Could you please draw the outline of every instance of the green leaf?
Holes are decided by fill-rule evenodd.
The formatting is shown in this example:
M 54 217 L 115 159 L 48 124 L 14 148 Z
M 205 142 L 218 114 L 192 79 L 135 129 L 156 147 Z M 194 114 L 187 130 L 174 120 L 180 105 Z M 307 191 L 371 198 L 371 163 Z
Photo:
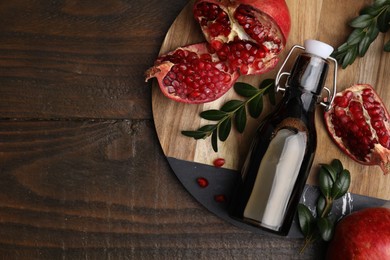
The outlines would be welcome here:
M 210 132 L 214 131 L 217 127 L 217 125 L 213 124 L 207 124 L 209 125 L 205 125 L 199 128 L 198 131 L 209 132 Z
M 338 173 L 336 169 L 331 165 L 326 164 L 322 164 L 324 165 L 321 165 L 320 172 L 322 171 L 326 171 L 326 173 L 327 173 L 331 176 L 333 183 L 337 178 L 337 173 Z
M 381 9 L 382 8 L 378 8 L 378 6 L 370 5 L 366 7 L 361 10 L 360 13 L 362 15 L 367 14 L 372 16 L 372 17 L 376 16 L 380 13 Z
M 342 63 L 342 61 L 347 51 L 343 52 L 334 51 L 331 55 L 333 58 L 337 59 L 339 63 Z
M 213 147 L 214 152 L 218 152 L 218 133 L 217 129 L 215 129 L 212 134 L 211 139 L 212 149 Z
M 338 159 L 333 159 L 330 165 L 331 165 L 336 172 L 337 174 L 341 173 L 341 172 L 344 168 L 340 160 Z
M 323 196 L 319 196 L 317 200 L 317 208 L 316 206 L 317 215 L 320 216 L 322 215 L 324 210 L 326 206 L 326 200 Z
M 239 100 L 231 100 L 227 102 L 221 107 L 220 111 L 221 110 L 225 112 L 232 112 L 234 111 L 244 104 L 244 102 Z
M 244 132 L 247 120 L 246 114 L 246 110 L 245 106 L 244 106 L 237 110 L 237 112 L 235 114 L 235 122 L 236 128 L 240 134 Z
M 377 25 L 375 22 L 371 24 L 366 33 L 367 36 L 365 37 L 369 37 L 370 41 L 373 42 L 377 37 L 379 33 L 379 28 L 378 30 Z
M 248 108 L 250 116 L 254 118 L 258 118 L 261 114 L 263 109 L 263 95 L 258 95 L 248 103 Z
M 325 198 L 329 198 L 331 195 L 332 191 L 332 187 L 334 182 L 331 175 L 326 168 L 322 167 L 320 168 L 319 177 L 319 183 L 320 189 Z
M 206 133 L 203 131 L 181 131 L 182 134 L 188 137 L 191 137 L 195 139 L 203 139 L 207 137 L 207 133 Z
M 373 4 L 373 6 L 377 7 L 381 7 L 387 4 L 390 4 L 390 1 L 388 0 L 375 0 Z
M 390 28 L 390 7 L 388 7 L 385 11 L 380 14 L 377 19 L 377 26 L 380 32 L 384 33 L 388 31 Z
M 390 52 L 390 39 L 384 46 L 384 51 L 386 52 Z
M 275 89 L 275 80 L 273 79 L 267 79 L 263 80 L 260 84 L 259 88 L 262 89 Z
M 275 106 L 276 104 L 276 92 L 274 88 L 271 88 L 267 90 L 268 99 L 269 99 L 271 105 Z
M 357 46 L 355 45 L 353 46 L 351 46 L 351 47 L 346 54 L 343 60 L 342 64 L 342 68 L 344 68 L 344 69 L 349 65 L 350 65 L 355 61 L 357 54 Z
M 314 228 L 314 224 L 315 220 L 311 212 L 305 205 L 300 203 L 297 208 L 298 218 L 300 228 L 305 237 L 308 237 L 313 232 Z
M 349 25 L 354 28 L 364 28 L 368 26 L 372 21 L 373 19 L 371 15 L 367 14 L 364 14 L 357 17 L 350 22 Z
M 332 190 L 331 195 L 334 200 L 339 198 L 345 195 L 349 188 L 351 179 L 350 174 L 350 173 L 348 170 L 344 169 L 339 175 L 333 186 Z
M 226 118 L 228 119 L 223 120 L 219 126 L 218 128 L 218 132 L 219 140 L 221 141 L 225 141 L 229 135 L 231 130 L 231 118 Z
M 249 84 L 242 82 L 238 82 L 234 84 L 234 89 L 237 94 L 244 97 L 251 97 L 258 93 L 259 91 L 260 90 L 256 88 Z
M 360 43 L 359 42 L 358 49 L 358 55 L 361 57 L 363 57 L 366 53 L 368 49 L 372 42 L 370 38 L 368 37 L 364 37 Z
M 210 110 L 207 110 L 200 113 L 200 117 L 204 119 L 214 121 L 218 121 L 222 119 L 227 115 L 229 115 L 226 112 L 214 109 Z
M 347 43 L 351 46 L 357 44 L 364 38 L 365 34 L 364 30 L 359 28 L 355 29 L 354 29 L 348 38 Z
M 349 48 L 349 46 L 347 42 L 344 43 L 337 48 L 337 52 L 344 52 L 348 50 Z
M 319 218 L 317 221 L 317 226 L 319 230 L 319 232 L 321 236 L 324 241 L 329 241 L 332 239 L 333 235 L 333 222 L 326 218 Z

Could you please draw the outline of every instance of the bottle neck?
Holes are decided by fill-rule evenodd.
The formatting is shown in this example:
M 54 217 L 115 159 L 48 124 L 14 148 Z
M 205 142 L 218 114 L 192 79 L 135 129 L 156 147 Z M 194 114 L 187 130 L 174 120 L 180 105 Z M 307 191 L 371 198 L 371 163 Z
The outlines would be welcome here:
M 304 53 L 297 57 L 289 78 L 287 82 L 287 86 L 285 95 L 288 100 L 289 103 L 297 103 L 296 105 L 303 107 L 306 112 L 313 111 L 324 86 L 329 66 L 328 62 L 324 59 L 312 54 Z
M 312 94 L 317 97 L 320 96 L 325 83 L 329 67 L 327 60 L 311 54 L 305 53 L 298 56 L 296 60 L 287 83 L 287 86 L 293 88 L 299 88 L 303 92 L 307 92 Z

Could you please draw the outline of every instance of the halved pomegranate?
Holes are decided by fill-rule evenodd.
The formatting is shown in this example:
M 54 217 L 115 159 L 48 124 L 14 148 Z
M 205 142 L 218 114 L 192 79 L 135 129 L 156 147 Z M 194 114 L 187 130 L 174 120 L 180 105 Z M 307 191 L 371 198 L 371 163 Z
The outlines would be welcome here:
M 234 66 L 239 68 L 241 74 L 247 75 L 256 74 L 261 74 L 274 68 L 279 60 L 277 56 L 284 47 L 290 30 L 290 16 L 288 8 L 284 0 L 197 0 L 194 5 L 193 13 L 195 18 L 199 23 L 206 39 L 213 47 L 221 60 L 227 60 Z
M 278 61 L 278 55 L 285 45 L 290 29 L 290 17 L 288 9 L 284 0 L 208 0 L 196 0 L 193 8 L 194 16 L 199 22 L 206 39 L 209 43 L 201 43 L 179 48 L 158 58 L 154 66 L 146 72 L 146 80 L 156 76 L 163 94 L 176 101 L 188 103 L 203 103 L 216 100 L 230 89 L 240 75 L 262 74 L 274 68 Z
M 179 102 L 190 103 L 203 103 L 212 101 L 220 97 L 230 89 L 237 79 L 239 75 L 238 71 L 230 66 L 226 63 L 221 61 L 215 53 L 209 52 L 208 43 L 199 43 L 183 47 L 180 47 L 173 51 L 159 57 L 156 61 L 153 67 L 146 72 L 146 80 L 156 76 L 160 87 L 165 96 Z
M 378 95 L 370 85 L 366 84 L 356 84 L 337 94 L 332 107 L 329 111 L 325 112 L 325 121 L 329 134 L 340 148 L 350 157 L 360 163 L 367 165 L 379 165 L 385 174 L 390 173 L 390 132 L 389 113 Z

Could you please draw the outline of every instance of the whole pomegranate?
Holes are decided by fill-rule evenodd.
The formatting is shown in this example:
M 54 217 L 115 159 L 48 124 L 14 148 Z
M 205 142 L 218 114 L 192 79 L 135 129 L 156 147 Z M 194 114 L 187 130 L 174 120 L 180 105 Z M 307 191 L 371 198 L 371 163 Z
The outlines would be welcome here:
M 345 217 L 336 225 L 335 234 L 329 245 L 326 258 L 330 260 L 347 260 L 351 259 L 358 260 L 376 259 L 381 260 L 390 259 L 390 209 L 382 207 L 383 208 L 368 208 L 350 214 Z
M 288 8 L 284 0 L 196 0 L 193 9 L 194 16 L 199 23 L 206 39 L 216 51 L 221 60 L 227 60 L 235 67 L 239 68 L 241 74 L 249 75 L 252 74 L 261 74 L 273 68 L 276 64 L 278 60 L 277 55 L 284 48 L 290 29 L 290 17 Z
M 290 29 L 290 17 L 288 9 L 284 0 L 238 0 L 202 1 L 198 0 L 194 2 L 193 11 L 195 18 L 199 23 L 208 43 L 199 43 L 179 48 L 158 58 L 153 67 L 146 72 L 146 80 L 156 77 L 163 93 L 168 97 L 179 102 L 199 104 L 216 100 L 230 89 L 240 75 L 247 75 L 264 73 L 274 68 L 278 62 L 278 55 L 285 45 Z
M 332 107 L 329 111 L 325 112 L 325 122 L 329 133 L 338 146 L 348 155 L 353 159 L 360 163 L 367 165 L 379 165 L 385 174 L 390 173 L 390 131 L 389 114 L 386 108 L 376 92 L 369 84 L 356 84 L 337 94 Z

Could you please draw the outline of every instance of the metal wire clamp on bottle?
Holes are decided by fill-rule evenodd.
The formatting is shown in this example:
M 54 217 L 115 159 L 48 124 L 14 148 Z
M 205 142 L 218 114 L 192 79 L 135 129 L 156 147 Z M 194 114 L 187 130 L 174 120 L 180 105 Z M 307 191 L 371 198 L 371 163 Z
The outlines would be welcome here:
M 279 69 L 275 80 L 276 92 L 282 91 L 284 92 L 288 86 L 282 87 L 280 86 L 280 82 L 283 76 L 287 77 L 287 81 L 290 75 L 290 72 L 283 72 L 284 69 L 288 61 L 292 55 L 294 51 L 299 49 L 304 51 L 308 48 L 310 49 L 309 52 L 314 52 L 318 53 L 320 57 L 324 58 L 325 54 L 327 50 L 327 46 L 321 46 L 324 48 L 322 49 L 311 50 L 314 48 L 313 43 L 315 44 L 315 48 L 317 48 L 323 43 L 315 40 L 306 40 L 305 42 L 306 48 L 302 46 L 298 45 L 294 45 L 290 50 L 284 61 Z M 326 87 L 324 89 L 327 93 L 327 97 L 324 98 L 324 100 L 319 102 L 320 105 L 324 107 L 327 112 L 330 109 L 335 97 L 337 90 L 337 77 L 338 65 L 337 60 L 330 56 L 325 58 L 330 60 L 334 63 L 333 80 L 333 91 Z

